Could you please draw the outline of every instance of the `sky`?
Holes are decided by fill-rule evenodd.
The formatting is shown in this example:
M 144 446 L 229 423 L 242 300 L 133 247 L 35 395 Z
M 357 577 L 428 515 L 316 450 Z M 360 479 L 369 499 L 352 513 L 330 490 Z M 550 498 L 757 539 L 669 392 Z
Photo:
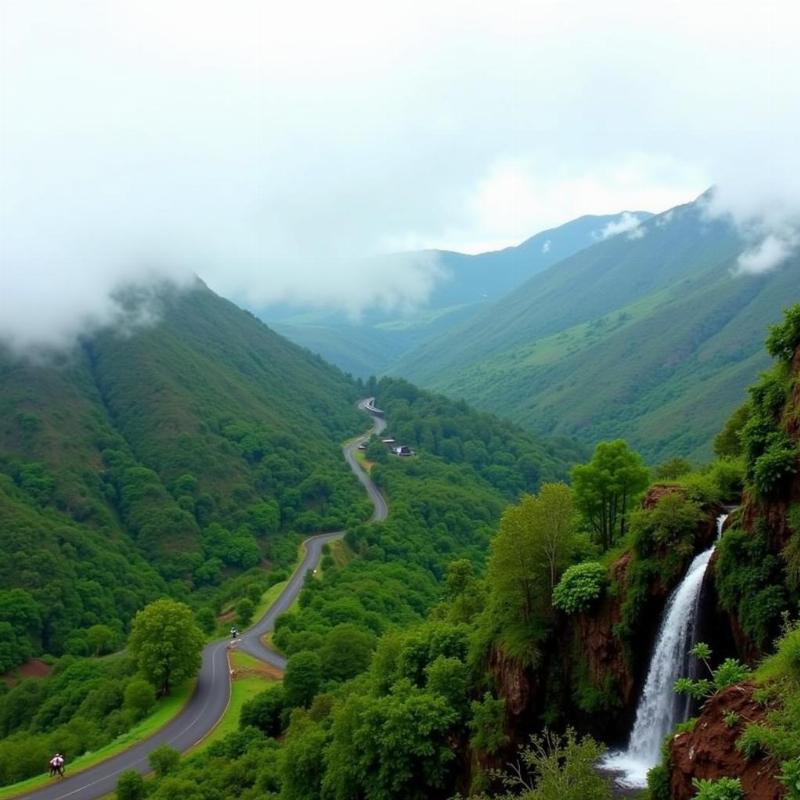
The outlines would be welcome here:
M 421 305 L 442 275 L 434 259 L 411 255 L 382 264 L 379 255 L 434 247 L 476 252 L 505 246 L 583 214 L 665 210 L 717 186 L 712 213 L 731 217 L 748 239 L 739 268 L 750 273 L 778 267 L 800 244 L 800 97 L 800 52 L 795 41 L 800 13 L 786 0 L 754 3 L 673 0 L 669 3 L 573 0 L 308 3 L 183 0 L 39 0 L 30 4 L 0 0 L 0 339 L 18 349 L 67 345 L 83 332 L 125 320 L 114 295 L 124 286 L 168 279 L 182 284 L 198 274 L 215 290 L 251 308 L 284 302 L 359 311 Z

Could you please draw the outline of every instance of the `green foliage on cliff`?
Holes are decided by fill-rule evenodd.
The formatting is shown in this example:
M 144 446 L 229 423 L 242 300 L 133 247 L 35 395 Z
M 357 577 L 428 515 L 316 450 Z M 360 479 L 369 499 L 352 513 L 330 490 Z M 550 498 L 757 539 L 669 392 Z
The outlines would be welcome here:
M 640 456 L 629 448 L 625 440 L 598 443 L 590 463 L 574 467 L 572 474 L 576 506 L 595 535 L 597 543 L 604 551 L 625 536 L 629 511 L 634 508 L 639 497 L 648 484 L 649 473 Z
M 572 614 L 587 610 L 601 595 L 608 582 L 607 568 L 599 562 L 583 562 L 567 568 L 553 592 L 553 606 L 558 609 L 568 614 Z

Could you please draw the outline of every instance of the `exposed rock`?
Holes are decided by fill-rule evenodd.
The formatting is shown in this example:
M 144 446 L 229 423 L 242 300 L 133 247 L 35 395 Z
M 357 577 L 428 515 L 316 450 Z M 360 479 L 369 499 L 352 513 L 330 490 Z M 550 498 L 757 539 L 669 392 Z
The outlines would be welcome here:
M 515 659 L 510 658 L 498 649 L 493 649 L 490 655 L 489 668 L 497 683 L 500 696 L 505 700 L 507 713 L 513 717 L 518 717 L 529 709 L 536 690 L 536 686 L 533 678 L 525 668 Z
M 625 657 L 623 642 L 613 633 L 615 625 L 621 621 L 621 601 L 619 597 L 608 596 L 592 612 L 579 615 L 577 619 L 577 634 L 580 650 L 588 670 L 588 675 L 594 685 L 601 686 L 609 675 L 613 675 L 619 692 L 619 699 L 623 708 L 630 709 L 636 704 L 636 680 Z M 629 566 L 632 560 L 632 554 L 626 553 L 611 566 L 611 576 L 613 581 L 620 586 L 625 586 Z
M 724 777 L 735 777 L 740 779 L 747 800 L 779 800 L 786 797 L 786 788 L 775 779 L 776 766 L 772 760 L 762 757 L 748 759 L 735 746 L 747 722 L 761 722 L 765 716 L 765 711 L 753 698 L 753 683 L 744 683 L 727 688 L 707 701 L 693 730 L 676 735 L 670 745 L 670 787 L 672 800 L 689 800 L 697 794 L 692 784 L 693 779 L 718 779 Z M 725 714 L 738 714 L 739 722 L 732 726 L 725 722 Z
M 678 485 L 657 483 L 650 486 L 641 502 L 641 507 L 646 510 L 652 510 L 665 495 L 678 493 L 685 495 L 686 491 L 683 487 Z

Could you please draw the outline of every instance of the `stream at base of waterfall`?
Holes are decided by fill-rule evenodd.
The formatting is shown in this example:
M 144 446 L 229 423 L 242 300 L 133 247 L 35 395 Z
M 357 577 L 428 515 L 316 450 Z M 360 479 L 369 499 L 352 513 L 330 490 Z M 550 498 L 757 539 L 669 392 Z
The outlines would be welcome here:
M 689 700 L 674 693 L 675 680 L 688 674 L 690 649 L 696 644 L 696 633 L 702 585 L 707 567 L 716 544 L 694 557 L 685 576 L 668 600 L 643 690 L 638 703 L 635 721 L 626 750 L 610 752 L 599 764 L 603 771 L 614 774 L 619 785 L 626 788 L 640 788 L 646 786 L 647 772 L 659 763 L 663 739 L 679 723 L 688 719 L 690 707 Z M 717 517 L 717 539 L 721 534 L 727 514 Z

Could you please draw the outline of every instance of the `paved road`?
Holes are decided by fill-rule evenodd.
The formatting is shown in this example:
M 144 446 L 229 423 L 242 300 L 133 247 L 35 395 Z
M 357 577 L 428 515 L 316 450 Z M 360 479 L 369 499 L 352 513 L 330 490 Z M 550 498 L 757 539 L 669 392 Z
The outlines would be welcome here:
M 194 694 L 180 714 L 153 736 L 124 752 L 80 773 L 18 797 L 28 800 L 96 800 L 114 791 L 121 772 L 132 769 L 144 774 L 150 771 L 148 755 L 157 745 L 166 744 L 181 752 L 190 748 L 211 731 L 226 709 L 230 695 L 230 681 L 226 640 L 209 644 L 203 652 L 202 664 Z M 276 618 L 289 607 L 303 586 L 306 574 L 319 563 L 324 544 L 342 537 L 344 530 L 310 537 L 305 542 L 305 557 L 291 577 L 282 593 L 262 618 L 243 634 L 237 647 L 283 670 L 286 662 L 282 656 L 262 644 L 261 637 L 273 629 Z M 343 447 L 344 458 L 365 488 L 374 508 L 371 520 L 378 521 L 386 518 L 388 511 L 385 500 L 355 459 L 356 447 L 373 433 L 380 433 L 387 425 L 381 416 L 373 415 L 373 427 L 370 432 Z M 359 402 L 359 408 L 366 411 L 371 397 Z

